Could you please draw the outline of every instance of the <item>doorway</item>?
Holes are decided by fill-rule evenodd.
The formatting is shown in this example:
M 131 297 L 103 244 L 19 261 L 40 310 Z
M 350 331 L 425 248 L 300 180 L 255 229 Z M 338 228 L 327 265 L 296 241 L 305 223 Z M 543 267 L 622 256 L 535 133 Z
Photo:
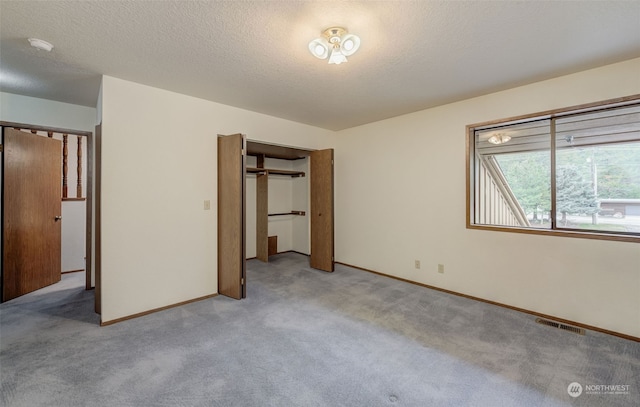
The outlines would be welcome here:
M 220 294 L 237 299 L 246 298 L 246 243 L 248 238 L 255 238 L 246 234 L 246 215 L 247 199 L 245 178 L 247 173 L 256 174 L 256 233 L 256 257 L 264 261 L 268 261 L 269 233 L 268 216 L 293 215 L 309 216 L 310 264 L 312 268 L 330 272 L 334 271 L 334 234 L 333 149 L 319 150 L 310 150 L 247 140 L 243 133 L 218 137 L 218 285 Z M 265 165 L 265 158 L 287 160 L 310 159 L 309 208 L 298 208 L 294 211 L 287 210 L 283 213 L 270 213 L 268 207 L 268 180 L 270 175 L 305 177 L 305 172 L 270 168 Z M 256 167 L 247 167 L 247 155 L 256 156 Z
M 0 267 L 1 301 L 7 301 L 15 296 L 15 292 L 7 296 L 4 288 L 21 286 L 18 295 L 52 284 L 60 280 L 62 272 L 84 272 L 86 290 L 92 289 L 92 227 L 93 221 L 92 198 L 93 170 L 93 134 L 90 132 L 38 126 L 27 124 L 0 121 L 2 132 L 2 155 L 0 183 L 2 192 L 2 230 Z M 24 260 L 38 257 L 28 255 L 29 251 L 42 250 L 31 244 L 56 238 L 40 239 L 39 224 L 33 223 L 34 213 L 40 213 L 42 209 L 25 207 L 24 203 L 29 199 L 28 195 L 21 195 L 26 187 L 36 183 L 42 179 L 52 177 L 48 182 L 53 183 L 53 193 L 57 198 L 57 215 L 48 214 L 39 222 L 53 223 L 53 233 L 63 240 L 62 223 L 67 217 L 70 223 L 75 217 L 81 240 L 74 242 L 75 263 L 67 261 L 69 270 L 62 269 L 62 240 L 57 243 L 40 243 L 40 247 L 57 246 L 57 253 L 44 256 L 43 264 L 52 265 L 56 272 L 48 271 L 49 277 L 31 275 L 34 266 L 25 266 Z M 37 172 L 25 171 L 38 163 L 39 152 L 32 151 L 31 143 L 50 147 L 54 157 L 46 160 L 51 167 Z M 17 213 L 32 232 L 32 236 L 26 238 L 16 232 L 14 217 Z M 17 182 L 13 178 L 17 172 L 27 177 Z M 14 142 L 21 138 L 29 145 L 19 146 Z M 22 168 L 16 172 L 14 168 L 17 162 Z M 26 251 L 21 252 L 15 248 L 24 246 Z M 13 214 L 6 212 L 13 207 Z M 68 206 L 66 212 L 63 206 Z M 72 173 L 77 176 L 69 177 Z M 84 234 L 84 243 L 81 241 Z

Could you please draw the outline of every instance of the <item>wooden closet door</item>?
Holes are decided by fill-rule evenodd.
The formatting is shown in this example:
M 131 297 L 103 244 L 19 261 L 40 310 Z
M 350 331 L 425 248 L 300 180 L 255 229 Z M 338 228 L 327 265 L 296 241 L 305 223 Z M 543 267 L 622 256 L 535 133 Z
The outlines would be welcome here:
M 267 173 L 266 173 L 256 175 L 256 258 L 264 262 L 268 262 L 269 253 L 268 252 L 268 181 L 269 177 Z
M 218 141 L 218 293 L 236 299 L 246 298 L 245 213 L 246 138 L 241 134 L 226 136 L 219 136 Z
M 311 227 L 311 247 L 310 266 L 314 268 L 330 272 L 334 271 L 334 180 L 333 163 L 334 149 L 314 151 L 310 153 L 310 205 Z
M 2 286 L 2 301 L 6 301 L 55 283 L 61 280 L 61 227 L 62 143 L 58 140 L 4 127 L 4 154 L 3 177 L 4 197 L 3 206 L 4 236 Z

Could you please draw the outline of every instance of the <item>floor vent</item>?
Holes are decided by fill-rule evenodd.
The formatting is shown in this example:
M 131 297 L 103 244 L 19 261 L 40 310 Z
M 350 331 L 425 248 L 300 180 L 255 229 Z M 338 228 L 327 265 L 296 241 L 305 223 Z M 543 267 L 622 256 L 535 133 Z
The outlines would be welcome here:
M 548 320 L 540 318 L 536 318 L 536 323 L 549 326 L 552 327 L 561 329 L 582 335 L 585 335 L 585 331 L 584 329 L 568 325 L 563 324 Z

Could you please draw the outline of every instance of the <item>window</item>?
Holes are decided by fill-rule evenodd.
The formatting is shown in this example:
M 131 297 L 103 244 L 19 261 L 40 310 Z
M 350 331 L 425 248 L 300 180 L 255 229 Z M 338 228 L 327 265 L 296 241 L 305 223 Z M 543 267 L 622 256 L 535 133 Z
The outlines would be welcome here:
M 640 95 L 631 97 L 500 121 L 468 126 L 467 154 L 468 228 L 476 228 L 530 233 L 551 234 L 640 242 Z

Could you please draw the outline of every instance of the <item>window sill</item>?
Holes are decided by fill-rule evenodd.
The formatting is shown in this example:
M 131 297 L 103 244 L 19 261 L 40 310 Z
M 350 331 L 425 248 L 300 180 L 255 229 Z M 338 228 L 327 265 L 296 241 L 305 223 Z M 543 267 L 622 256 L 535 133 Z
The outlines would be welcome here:
M 605 234 L 593 232 L 572 230 L 564 230 L 532 229 L 526 229 L 514 227 L 485 225 L 467 224 L 467 229 L 507 232 L 525 234 L 542 235 L 560 237 L 581 238 L 588 239 L 603 240 L 640 243 L 640 236 L 634 235 L 610 233 Z

